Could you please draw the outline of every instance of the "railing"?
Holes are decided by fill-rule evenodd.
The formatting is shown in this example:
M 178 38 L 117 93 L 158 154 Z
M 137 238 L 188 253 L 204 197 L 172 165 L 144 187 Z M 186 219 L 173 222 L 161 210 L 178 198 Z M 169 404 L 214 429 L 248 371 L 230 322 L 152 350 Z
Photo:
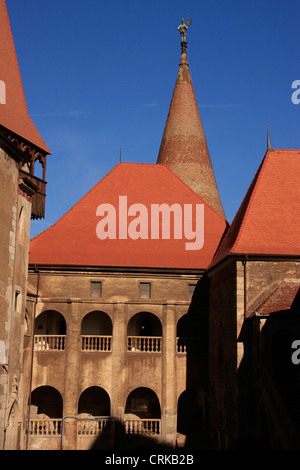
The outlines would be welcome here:
M 35 185 L 37 188 L 36 192 L 32 195 L 32 208 L 31 210 L 33 219 L 37 219 L 44 218 L 45 214 L 45 208 L 46 186 L 46 182 L 35 176 L 22 170 L 19 169 L 20 175 L 23 179 L 27 180 L 31 183 Z
M 161 352 L 161 348 L 162 338 L 160 337 L 153 337 L 129 336 L 128 339 L 128 351 L 135 352 L 144 352 L 159 353 Z
M 29 434 L 33 436 L 56 436 L 61 435 L 62 425 L 62 420 L 60 419 L 44 419 L 34 418 L 36 419 L 31 419 L 29 423 Z
M 178 353 L 187 354 L 198 354 L 205 351 L 205 343 L 199 339 L 195 338 L 191 338 L 177 337 L 177 351 Z
M 93 418 L 89 418 L 85 419 L 78 419 L 77 424 L 77 433 L 78 435 L 87 437 L 100 435 L 100 434 L 104 432 L 108 426 L 110 422 L 110 418 L 97 419 Z
M 48 351 L 50 350 L 61 351 L 65 349 L 65 335 L 35 335 L 34 338 L 34 350 L 37 351 Z
M 161 428 L 160 424 L 161 420 L 159 419 L 127 419 L 124 423 L 125 429 L 125 433 L 131 435 L 141 434 L 154 435 L 160 435 L 160 428 Z
M 112 347 L 112 336 L 86 335 L 82 336 L 81 335 L 82 341 L 81 350 L 83 351 L 110 352 Z
M 161 419 L 126 419 L 124 422 L 124 429 L 126 434 L 131 435 L 138 435 L 159 436 L 161 433 Z M 39 437 L 53 437 L 62 435 L 62 419 L 53 419 L 47 418 L 43 419 L 39 418 L 30 419 L 29 426 L 29 435 Z M 89 437 L 98 436 L 106 430 L 108 430 L 113 418 L 108 417 L 98 418 L 90 417 L 92 418 L 81 418 L 77 418 L 77 435 L 84 437 Z

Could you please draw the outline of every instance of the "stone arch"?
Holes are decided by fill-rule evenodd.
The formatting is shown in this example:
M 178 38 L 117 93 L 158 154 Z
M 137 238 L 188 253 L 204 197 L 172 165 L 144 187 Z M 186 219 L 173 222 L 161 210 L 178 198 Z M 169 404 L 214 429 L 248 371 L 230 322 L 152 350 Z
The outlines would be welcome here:
M 96 310 L 88 313 L 83 317 L 81 324 L 81 335 L 112 335 L 113 327 L 112 321 L 109 315 L 105 312 Z
M 143 311 L 135 314 L 129 321 L 127 327 L 127 336 L 157 336 L 162 337 L 162 325 L 160 320 L 155 314 L 148 312 Z
M 59 391 L 55 388 L 51 386 L 41 386 L 32 391 L 31 398 L 31 418 L 38 417 L 43 417 L 53 419 L 61 419 L 63 416 L 63 402 L 62 397 Z
M 187 338 L 190 337 L 190 323 L 188 313 L 185 313 L 184 315 L 180 317 L 177 323 L 176 332 L 177 337 L 183 338 Z
M 152 389 L 145 387 L 138 387 L 130 392 L 127 398 L 125 408 L 125 418 L 135 417 L 139 419 L 161 419 L 161 409 L 159 400 L 157 395 Z
M 35 335 L 66 335 L 66 322 L 64 316 L 59 312 L 55 310 L 46 310 L 38 315 L 35 321 L 35 330 L 34 328 Z
M 207 406 L 208 406 L 206 393 L 204 391 L 196 389 L 185 389 L 179 397 L 177 405 L 177 432 L 184 435 L 188 435 L 190 433 L 202 431 L 206 427 L 207 410 Z
M 110 398 L 107 392 L 102 388 L 98 386 L 93 386 L 84 390 L 81 394 L 78 401 L 78 415 L 101 416 L 106 417 L 110 416 L 111 410 L 111 405 Z

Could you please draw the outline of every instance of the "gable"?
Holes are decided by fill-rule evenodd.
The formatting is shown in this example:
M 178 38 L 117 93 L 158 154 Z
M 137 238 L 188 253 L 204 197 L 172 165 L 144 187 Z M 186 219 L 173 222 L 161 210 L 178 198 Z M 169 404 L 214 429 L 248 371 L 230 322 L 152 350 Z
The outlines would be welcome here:
M 299 218 L 300 196 L 300 150 L 273 150 L 267 152 L 231 225 L 214 259 L 213 264 L 217 263 L 230 254 L 290 255 L 295 256 L 300 255 L 300 225 Z

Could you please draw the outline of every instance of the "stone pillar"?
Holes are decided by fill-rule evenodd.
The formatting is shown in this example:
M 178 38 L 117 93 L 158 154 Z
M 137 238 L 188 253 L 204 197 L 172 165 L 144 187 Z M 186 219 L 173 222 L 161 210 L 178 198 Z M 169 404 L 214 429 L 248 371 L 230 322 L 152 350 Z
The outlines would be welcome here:
M 77 420 L 70 417 L 76 417 L 78 413 L 78 388 L 80 368 L 80 345 L 81 323 L 79 319 L 79 304 L 70 302 L 68 306 L 68 325 L 66 335 L 65 364 L 65 385 L 63 409 L 63 425 L 62 446 L 63 450 L 77 450 Z
M 174 304 L 168 304 L 163 307 L 163 352 L 163 371 L 164 371 L 162 379 L 162 401 L 161 405 L 162 409 L 162 441 L 168 445 L 175 446 L 176 442 L 177 422 L 177 381 L 176 358 L 176 329 L 175 306 Z
M 126 375 L 125 359 L 127 346 L 127 335 L 125 317 L 125 306 L 122 302 L 114 301 L 113 310 L 113 335 L 112 358 L 112 367 L 113 373 L 112 373 L 111 396 L 111 418 L 117 418 L 121 423 L 115 422 L 111 428 L 111 445 L 113 449 L 119 439 L 122 439 L 123 431 L 122 425 L 124 418 L 125 408 L 124 387 Z
M 113 358 L 112 390 L 111 395 L 111 416 L 119 418 L 123 421 L 125 408 L 123 393 L 125 377 L 125 359 L 127 343 L 127 335 L 125 317 L 125 304 L 115 301 L 113 306 L 114 316 L 113 346 L 112 354 Z

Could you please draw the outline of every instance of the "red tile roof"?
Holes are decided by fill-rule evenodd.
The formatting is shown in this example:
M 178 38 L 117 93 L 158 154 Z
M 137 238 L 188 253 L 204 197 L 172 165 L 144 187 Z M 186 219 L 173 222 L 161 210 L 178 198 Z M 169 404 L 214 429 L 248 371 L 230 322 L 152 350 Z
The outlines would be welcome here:
M 5 85 L 6 95 L 5 104 L 0 104 L 0 125 L 34 145 L 49 154 L 50 152 L 29 116 L 26 104 L 20 72 L 13 39 L 8 15 L 5 0 L 0 0 L 0 79 Z
M 96 214 L 97 207 L 101 204 L 107 203 L 111 204 L 118 210 L 119 196 L 128 196 L 128 207 L 135 203 L 144 204 L 150 213 L 150 205 L 155 204 L 168 204 L 179 203 L 183 208 L 183 204 L 203 204 L 202 200 L 165 165 L 153 164 L 138 164 L 120 163 L 115 167 L 101 180 L 55 224 L 31 240 L 29 264 L 48 265 L 107 266 L 193 269 L 205 269 L 211 261 L 223 235 L 226 225 L 225 220 L 206 204 L 204 204 L 204 247 L 197 251 L 187 251 L 185 245 L 186 240 L 174 239 L 173 234 L 169 240 L 151 239 L 100 240 L 96 234 L 96 226 L 100 219 Z
M 285 281 L 278 286 L 272 293 L 255 311 L 256 314 L 263 315 L 269 315 L 272 313 L 283 311 L 290 310 L 292 306 L 299 291 L 300 286 L 300 282 Z
M 300 150 L 277 150 L 267 152 L 233 221 L 213 261 L 213 266 L 230 254 L 288 255 L 300 255 Z

